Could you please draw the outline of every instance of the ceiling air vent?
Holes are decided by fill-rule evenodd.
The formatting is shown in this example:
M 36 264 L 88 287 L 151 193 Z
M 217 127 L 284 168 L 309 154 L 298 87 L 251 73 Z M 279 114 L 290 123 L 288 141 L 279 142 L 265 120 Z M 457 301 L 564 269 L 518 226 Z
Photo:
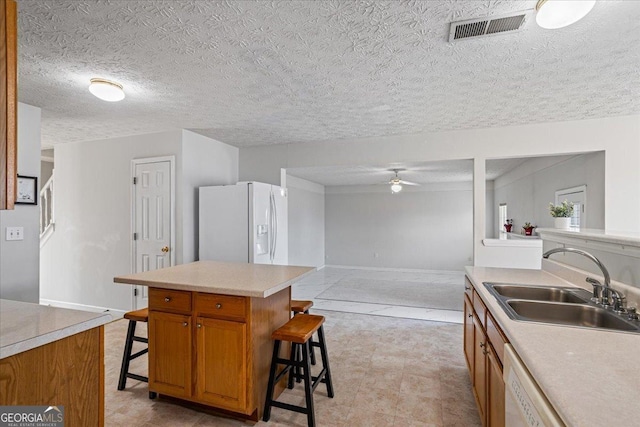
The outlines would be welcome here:
M 450 28 L 449 41 L 451 42 L 466 39 L 484 37 L 492 35 L 517 32 L 524 27 L 529 17 L 533 11 L 525 11 L 512 14 L 479 19 L 468 20 L 452 22 Z

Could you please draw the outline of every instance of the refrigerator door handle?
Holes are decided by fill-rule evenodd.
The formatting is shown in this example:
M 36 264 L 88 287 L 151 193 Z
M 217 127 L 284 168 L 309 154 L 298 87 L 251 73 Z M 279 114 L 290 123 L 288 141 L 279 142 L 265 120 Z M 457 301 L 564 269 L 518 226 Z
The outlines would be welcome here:
M 269 199 L 270 204 L 269 215 L 269 228 L 270 226 L 269 235 L 269 247 L 270 261 L 273 261 L 274 255 L 273 247 L 274 239 L 274 225 L 273 221 L 274 215 L 274 203 L 273 196 L 270 192 Z
M 274 229 L 273 250 L 273 259 L 275 259 L 277 247 L 278 229 L 278 217 L 277 206 L 275 198 L 275 197 L 272 193 L 273 203 L 273 207 L 274 217 L 273 221 L 274 225 Z

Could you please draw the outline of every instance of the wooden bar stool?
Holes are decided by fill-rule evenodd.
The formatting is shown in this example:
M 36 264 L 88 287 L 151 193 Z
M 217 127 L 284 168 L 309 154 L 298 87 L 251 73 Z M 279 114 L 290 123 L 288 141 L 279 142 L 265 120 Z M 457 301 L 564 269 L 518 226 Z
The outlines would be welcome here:
M 295 314 L 303 313 L 304 314 L 309 314 L 309 310 L 313 305 L 313 301 L 309 300 L 291 300 L 290 304 L 291 306 L 291 311 Z M 316 341 L 315 343 L 312 336 L 310 339 L 310 350 L 311 364 L 316 366 L 316 361 L 314 348 L 320 346 Z M 289 388 L 292 388 L 292 383 L 290 383 Z M 302 360 L 301 358 L 298 360 Z
M 131 378 L 148 383 L 148 377 L 143 376 L 131 373 L 128 372 L 130 361 L 148 353 L 148 347 L 132 355 L 133 343 L 135 341 L 149 344 L 148 343 L 148 338 L 135 336 L 135 333 L 137 322 L 148 323 L 148 308 L 145 308 L 125 313 L 124 318 L 129 320 L 128 330 L 124 350 L 118 386 L 117 389 L 122 391 L 125 387 L 127 378 Z
M 324 316 L 305 314 L 297 314 L 284 325 L 272 333 L 272 339 L 275 340 L 270 370 L 268 386 L 263 418 L 265 422 L 269 420 L 272 406 L 306 414 L 309 427 L 315 427 L 315 419 L 313 401 L 313 392 L 320 382 L 325 383 L 329 397 L 333 399 L 334 395 L 323 328 Z M 272 400 L 276 383 L 288 373 L 290 377 L 299 375 L 304 382 L 306 406 L 302 407 Z M 323 367 L 318 376 L 311 376 L 309 342 L 311 337 L 317 330 Z M 279 353 L 282 341 L 291 342 L 291 355 L 289 359 L 280 358 Z M 303 374 L 295 374 L 290 371 L 296 367 L 301 368 Z M 302 347 L 302 360 L 297 360 L 298 347 Z M 277 374 L 278 365 L 286 366 Z

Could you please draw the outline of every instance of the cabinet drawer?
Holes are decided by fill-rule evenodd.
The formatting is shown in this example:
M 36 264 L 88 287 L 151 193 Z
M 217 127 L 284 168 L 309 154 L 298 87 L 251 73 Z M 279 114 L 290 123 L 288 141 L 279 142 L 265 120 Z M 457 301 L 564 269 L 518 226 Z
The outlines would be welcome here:
M 473 286 L 469 279 L 465 276 L 465 284 L 464 282 L 465 289 L 465 293 L 468 297 L 470 301 L 473 301 Z
M 473 292 L 473 302 L 474 310 L 476 313 L 483 327 L 485 327 L 486 323 L 486 307 L 479 296 L 475 290 Z
M 215 294 L 201 293 L 197 293 L 195 299 L 195 306 L 197 315 L 202 316 L 235 320 L 246 320 L 247 297 L 243 297 Z
M 150 310 L 183 313 L 190 314 L 192 307 L 191 292 L 156 288 L 149 288 L 149 306 Z
M 486 325 L 486 329 L 487 335 L 501 364 L 503 364 L 504 354 L 504 346 L 508 341 L 501 330 L 497 325 L 497 323 L 490 313 L 487 313 Z

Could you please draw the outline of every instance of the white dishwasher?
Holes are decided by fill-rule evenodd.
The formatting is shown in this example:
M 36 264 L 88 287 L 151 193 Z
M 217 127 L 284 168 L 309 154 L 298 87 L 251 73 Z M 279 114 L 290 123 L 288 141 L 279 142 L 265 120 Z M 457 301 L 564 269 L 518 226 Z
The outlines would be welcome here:
M 561 427 L 565 426 L 551 405 L 541 391 L 516 353 L 511 345 L 506 344 L 504 348 L 505 352 L 505 360 L 503 374 L 505 385 L 505 427 Z

